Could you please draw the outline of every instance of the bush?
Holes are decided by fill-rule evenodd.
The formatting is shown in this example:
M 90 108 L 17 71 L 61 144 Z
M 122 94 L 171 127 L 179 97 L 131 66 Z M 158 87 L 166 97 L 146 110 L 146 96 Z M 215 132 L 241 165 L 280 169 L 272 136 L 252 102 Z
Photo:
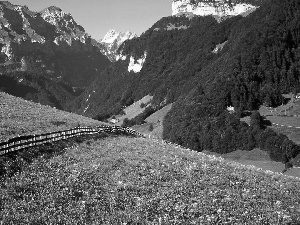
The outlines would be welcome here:
M 125 111 L 123 110 L 122 109 L 119 113 L 119 115 L 126 115 Z
M 148 131 L 152 132 L 154 129 L 153 124 L 149 124 L 151 125 L 149 126 Z
M 130 127 L 135 125 L 133 121 L 128 119 L 129 118 L 125 118 L 123 121 L 122 127 Z
M 109 114 L 105 113 L 101 114 L 99 114 L 96 116 L 92 118 L 99 121 L 103 121 L 103 122 L 107 121 L 107 119 L 111 116 Z
M 255 111 L 251 114 L 250 119 L 250 126 L 254 128 L 262 128 L 263 123 L 263 119 L 259 112 L 257 111 Z

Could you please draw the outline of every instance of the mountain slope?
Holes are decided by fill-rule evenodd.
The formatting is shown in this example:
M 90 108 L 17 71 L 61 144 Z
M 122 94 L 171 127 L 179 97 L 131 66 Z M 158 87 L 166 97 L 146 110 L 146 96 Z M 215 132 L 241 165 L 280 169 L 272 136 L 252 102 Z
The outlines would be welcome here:
M 299 153 L 299 148 L 290 142 L 286 137 L 278 135 L 274 132 L 262 129 L 263 125 L 250 126 L 239 122 L 239 118 L 245 110 L 254 110 L 264 103 L 273 107 L 282 103 L 282 93 L 300 92 L 299 77 L 300 72 L 299 59 L 299 3 L 295 0 L 286 1 L 270 0 L 264 2 L 259 8 L 246 17 L 238 16 L 229 18 L 219 23 L 211 16 L 190 18 L 184 17 L 167 17 L 160 20 L 138 38 L 127 41 L 119 48 L 119 52 L 123 57 L 103 72 L 91 87 L 77 99 L 79 108 L 78 112 L 91 116 L 104 113 L 118 114 L 125 105 L 128 99 L 138 100 L 147 95 L 153 96 L 152 104 L 154 108 L 158 109 L 169 103 L 175 103 L 164 122 L 164 138 L 200 151 L 204 149 L 212 149 L 217 152 L 224 153 L 238 149 L 250 149 L 262 143 L 260 138 L 268 136 L 275 140 L 269 140 L 268 145 L 262 147 L 269 151 L 273 160 L 280 161 L 294 157 Z M 231 114 L 227 110 L 231 105 L 236 112 Z M 91 97 L 88 102 L 84 101 L 91 93 Z M 286 151 L 280 151 L 285 146 Z M 273 148 L 277 144 L 280 148 Z
M 177 99 L 180 95 L 190 89 L 188 82 L 200 71 L 205 67 L 210 60 L 218 58 L 218 55 L 211 53 L 217 44 L 222 43 L 228 38 L 230 31 L 225 29 L 233 25 L 242 18 L 238 17 L 224 21 L 220 26 L 213 17 L 195 17 L 191 20 L 184 17 L 167 17 L 159 21 L 138 38 L 127 41 L 119 48 L 120 52 L 124 57 L 115 63 L 101 74 L 82 96 L 80 114 L 87 107 L 87 103 L 84 102 L 90 94 L 95 97 L 89 101 L 90 107 L 85 113 L 91 117 L 105 110 L 116 113 L 122 107 L 125 100 L 131 98 L 138 100 L 142 98 L 148 94 L 154 96 L 154 101 L 155 105 L 166 104 L 170 103 Z M 202 76 L 197 79 L 205 81 L 213 80 L 214 74 L 210 76 Z M 176 27 L 188 27 L 181 29 L 168 29 L 172 25 Z M 137 67 L 137 71 L 132 69 Z
M 292 92 L 296 93 L 300 92 L 299 73 L 300 69 L 298 60 L 300 39 L 299 32 L 300 28 L 299 19 L 300 4 L 296 1 L 279 1 L 275 0 L 262 7 L 247 17 L 242 19 L 238 25 L 233 28 L 226 44 L 221 52 L 219 61 L 223 62 L 218 65 L 218 70 L 222 71 L 215 81 L 208 86 L 200 84 L 183 96 L 174 105 L 164 121 L 164 138 L 186 145 L 198 150 L 211 149 L 220 153 L 225 153 L 234 149 L 241 149 L 250 150 L 256 146 L 268 152 L 273 160 L 285 162 L 299 154 L 299 146 L 296 146 L 285 136 L 264 128 L 257 113 L 253 113 L 253 122 L 250 127 L 236 120 L 246 110 L 258 109 L 259 105 L 265 104 L 271 106 L 275 106 L 283 103 L 282 94 Z M 226 113 L 226 108 L 232 104 L 237 114 Z M 215 68 L 209 67 L 205 74 L 214 73 Z
M 4 141 L 17 136 L 18 135 L 27 135 L 38 134 L 57 131 L 64 130 L 78 126 L 94 126 L 102 124 L 101 122 L 85 117 L 75 114 L 66 112 L 53 108 L 22 99 L 5 93 L 0 91 L 0 141 Z
M 109 60 L 101 54 L 99 48 L 93 45 L 91 38 L 80 25 L 77 24 L 71 15 L 54 6 L 47 8 L 40 12 L 35 12 L 31 11 L 25 6 L 18 6 L 1 0 L 0 5 L 0 61 L 2 73 L 8 70 L 21 70 L 32 71 L 37 67 L 43 71 L 44 75 L 53 78 L 61 77 L 65 81 L 76 87 L 84 87 L 90 84 L 100 72 L 110 64 Z M 23 62 L 26 62 L 26 67 L 22 67 Z
M 22 71 L 17 71 L 13 72 L 7 72 L 1 75 L 0 76 L 0 90 L 9 94 L 29 100 L 54 107 L 68 111 L 72 108 L 69 106 L 72 100 L 73 101 L 75 97 L 79 95 L 82 91 L 73 89 L 70 85 L 64 82 L 60 79 L 51 79 L 46 76 L 42 76 L 38 73 L 33 73 Z

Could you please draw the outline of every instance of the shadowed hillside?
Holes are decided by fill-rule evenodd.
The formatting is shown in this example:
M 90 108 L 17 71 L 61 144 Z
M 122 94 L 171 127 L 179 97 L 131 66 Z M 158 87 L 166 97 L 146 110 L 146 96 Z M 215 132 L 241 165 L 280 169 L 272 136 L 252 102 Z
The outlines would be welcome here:
M 53 79 L 46 76 L 42 73 L 28 72 L 16 71 L 12 72 L 0 74 L 0 91 L 2 91 L 17 97 L 20 97 L 24 99 L 33 101 L 41 104 L 46 105 L 70 112 L 70 105 L 73 100 L 83 91 L 77 90 L 74 91 L 70 85 L 60 79 Z
M 15 97 L 2 92 L 0 92 L 0 142 L 16 136 L 21 135 L 38 134 L 69 129 L 78 126 L 93 126 L 103 124 L 101 122 L 85 117 L 75 114 L 66 112 L 49 107 L 38 104 Z

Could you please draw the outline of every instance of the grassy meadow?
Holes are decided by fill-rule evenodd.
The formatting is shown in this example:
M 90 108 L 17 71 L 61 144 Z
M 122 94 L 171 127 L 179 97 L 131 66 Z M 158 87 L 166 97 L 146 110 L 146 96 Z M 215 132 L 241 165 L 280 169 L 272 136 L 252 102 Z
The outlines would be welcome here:
M 117 115 L 116 118 L 120 121 L 115 125 L 122 125 L 125 118 L 132 119 L 137 116 L 143 112 L 144 112 L 145 108 L 151 101 L 153 97 L 149 95 L 145 96 L 141 99 L 135 102 L 129 106 L 125 108 L 124 109 L 125 115 Z M 146 106 L 142 108 L 141 105 L 141 104 L 143 104 Z
M 281 116 L 268 116 L 265 118 L 273 123 L 279 124 L 282 125 L 289 127 L 299 127 L 298 130 L 300 127 L 300 117 L 296 116 L 289 117 Z
M 284 126 L 272 125 L 272 129 L 279 133 L 281 133 L 285 135 L 291 140 L 298 145 L 300 144 L 300 130 L 299 128 Z
M 278 107 L 273 109 L 274 110 L 268 110 L 268 108 L 264 106 L 261 106 L 259 110 L 260 114 L 273 124 L 269 127 L 271 128 L 277 132 L 285 135 L 292 141 L 296 144 L 300 145 L 300 118 L 299 114 L 300 110 L 300 101 L 297 99 L 292 99 L 288 104 L 279 106 Z M 249 124 L 250 124 L 250 116 L 246 116 L 248 117 L 241 118 L 241 121 L 245 122 Z M 286 115 L 285 117 L 285 109 L 287 109 L 286 112 L 287 117 Z
M 38 134 L 73 128 L 79 125 L 82 126 L 93 126 L 103 124 L 101 122 L 85 117 L 75 114 L 66 112 L 53 108 L 28 101 L 0 92 L 0 141 L 4 141 L 10 138 L 20 135 Z
M 37 159 L 22 172 L 2 182 L 0 188 L 0 224 L 299 224 L 300 220 L 300 180 L 268 171 L 263 171 L 251 166 L 244 166 L 238 163 L 227 161 L 221 158 L 191 151 L 167 144 L 147 139 L 122 137 L 109 137 L 95 141 L 89 140 L 67 149 L 63 155 L 59 155 L 48 159 L 41 157 Z
M 255 166 L 264 170 L 269 170 L 275 172 L 280 173 L 284 170 L 285 166 L 283 163 L 279 162 L 272 161 L 268 153 L 259 149 L 260 148 L 257 148 L 250 151 L 246 151 L 238 150 L 228 153 L 224 154 L 220 154 L 213 152 L 208 151 L 204 151 L 205 155 L 206 154 L 212 155 L 224 158 L 226 160 L 234 161 L 245 165 L 251 165 Z M 286 175 L 300 178 L 300 168 L 295 166 L 296 167 L 291 168 L 284 173 Z M 295 161 L 296 163 L 299 159 L 297 157 Z
M 162 123 L 164 118 L 169 111 L 171 110 L 172 104 L 169 104 L 152 114 L 147 118 L 145 119 L 146 123 L 141 125 L 137 125 L 133 126 L 133 129 L 138 131 L 147 135 L 150 135 L 158 139 L 162 139 L 163 137 L 163 127 Z M 153 130 L 150 130 L 149 128 L 151 124 L 153 126 Z

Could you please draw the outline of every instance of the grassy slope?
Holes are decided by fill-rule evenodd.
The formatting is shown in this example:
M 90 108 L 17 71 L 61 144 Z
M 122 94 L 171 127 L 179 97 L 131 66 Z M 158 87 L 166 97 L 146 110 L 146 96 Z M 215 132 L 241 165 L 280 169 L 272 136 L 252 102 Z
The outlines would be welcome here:
M 15 97 L 2 92 L 0 92 L 0 142 L 10 138 L 20 135 L 36 134 L 49 132 L 51 131 L 62 130 L 75 127 L 79 125 L 82 126 L 91 126 L 95 125 L 104 124 L 98 121 L 85 117 L 75 114 L 66 112 L 49 107 L 38 104 Z
M 172 108 L 172 104 L 169 104 L 167 105 L 161 109 L 151 115 L 147 118 L 144 120 L 149 123 L 153 123 L 162 122 L 163 119 L 166 115 L 171 109 Z
M 22 222 L 40 224 L 285 224 L 300 221 L 300 181 L 292 178 L 269 172 L 263 172 L 251 167 L 243 166 L 237 163 L 231 163 L 215 157 L 182 149 L 174 146 L 156 142 L 146 139 L 139 139 L 120 137 L 115 138 L 111 137 L 93 142 L 89 141 L 79 146 L 67 150 L 65 154 L 48 160 L 41 158 L 35 162 L 24 172 L 11 178 L 0 186 L 0 221 L 13 224 Z
M 289 139 L 296 143 L 296 144 L 300 144 L 300 119 L 299 115 L 300 107 L 300 101 L 297 99 L 293 99 L 290 101 L 285 105 L 277 107 L 272 114 L 263 107 L 261 107 L 260 111 L 261 115 L 266 115 L 266 119 L 272 122 L 272 123 L 279 124 L 279 125 L 280 126 L 272 124 L 271 128 L 280 133 L 287 135 Z M 283 116 L 278 116 L 278 114 L 285 115 L 285 111 L 288 116 L 289 117 Z M 287 109 L 286 111 L 284 110 Z
M 131 105 L 125 108 L 124 109 L 125 115 L 119 115 L 115 117 L 121 121 L 115 125 L 120 125 L 124 122 L 123 121 L 125 118 L 132 119 L 140 114 L 144 111 L 146 107 L 142 108 L 139 106 L 143 103 L 147 105 L 148 104 L 149 104 L 153 97 L 149 95 L 148 95 L 137 101 L 135 102 Z
M 145 134 L 149 134 L 153 137 L 160 139 L 162 139 L 163 129 L 163 127 L 162 122 L 167 113 L 171 110 L 172 104 L 169 104 L 164 107 L 151 115 L 147 118 L 145 119 L 146 123 L 145 124 L 133 126 L 133 129 Z M 154 129 L 152 130 L 154 131 L 149 131 L 149 127 L 151 123 L 152 124 Z
M 279 133 L 281 133 L 285 135 L 291 140 L 295 143 L 299 145 L 300 143 L 300 103 L 299 99 L 292 99 L 285 105 L 283 105 L 273 109 L 273 111 L 264 106 L 261 106 L 259 110 L 260 114 L 263 116 L 272 123 L 275 123 L 269 128 L 271 128 Z M 249 116 L 241 119 L 241 121 L 243 121 L 249 124 L 250 124 L 250 118 Z M 285 116 L 285 112 L 286 114 L 288 116 Z M 279 124 L 280 125 L 275 125 L 275 124 Z M 284 110 L 287 109 L 286 111 Z
M 283 126 L 272 125 L 272 129 L 280 133 L 287 135 L 288 138 L 298 145 L 300 145 L 300 129 L 298 128 Z M 272 123 L 273 122 L 276 123 L 277 121 L 275 122 L 273 119 Z

